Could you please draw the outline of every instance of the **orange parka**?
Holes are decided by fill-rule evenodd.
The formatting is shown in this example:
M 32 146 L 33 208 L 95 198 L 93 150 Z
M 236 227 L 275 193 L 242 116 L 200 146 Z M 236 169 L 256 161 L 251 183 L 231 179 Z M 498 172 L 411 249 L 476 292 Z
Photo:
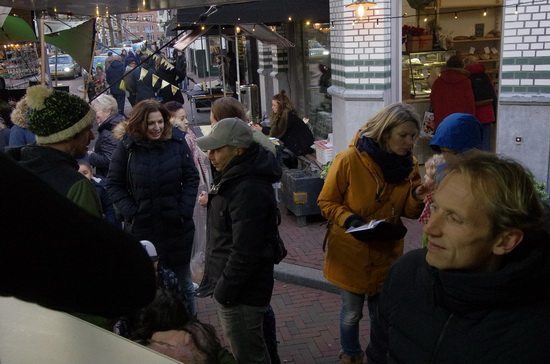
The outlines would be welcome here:
M 395 241 L 365 242 L 355 239 L 352 235 L 345 232 L 344 224 L 347 218 L 353 214 L 362 216 L 365 222 L 375 219 L 385 219 L 389 222 L 401 224 L 400 217 L 418 218 L 424 206 L 423 202 L 416 201 L 413 197 L 413 192 L 421 183 L 418 164 L 414 158 L 414 166 L 409 176 L 399 183 L 385 183 L 380 166 L 365 152 L 361 152 L 353 146 L 336 156 L 330 168 L 318 201 L 322 215 L 329 220 L 329 227 L 324 268 L 324 275 L 327 280 L 339 287 L 354 293 L 372 295 L 380 292 L 387 271 L 392 263 L 403 254 L 404 240 Z

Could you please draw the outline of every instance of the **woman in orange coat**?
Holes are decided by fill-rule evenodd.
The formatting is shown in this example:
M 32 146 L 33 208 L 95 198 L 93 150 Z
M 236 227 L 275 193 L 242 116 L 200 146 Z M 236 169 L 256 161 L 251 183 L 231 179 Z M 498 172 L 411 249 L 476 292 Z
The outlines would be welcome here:
M 337 155 L 330 168 L 318 201 L 323 216 L 329 220 L 324 275 L 326 279 L 340 288 L 342 300 L 342 309 L 340 315 L 340 340 L 342 349 L 339 357 L 343 363 L 362 362 L 363 354 L 359 340 L 359 326 L 366 297 L 372 322 L 375 317 L 378 294 L 381 290 L 386 273 L 392 263 L 403 253 L 405 229 L 399 217 L 418 218 L 423 208 L 423 197 L 427 191 L 422 187 L 417 161 L 412 155 L 412 149 L 420 131 L 420 120 L 411 105 L 396 103 L 388 106 L 372 117 L 361 129 L 352 146 Z M 361 233 L 345 233 L 348 228 L 362 225 L 374 219 L 383 219 L 392 224 L 383 236 L 366 236 Z

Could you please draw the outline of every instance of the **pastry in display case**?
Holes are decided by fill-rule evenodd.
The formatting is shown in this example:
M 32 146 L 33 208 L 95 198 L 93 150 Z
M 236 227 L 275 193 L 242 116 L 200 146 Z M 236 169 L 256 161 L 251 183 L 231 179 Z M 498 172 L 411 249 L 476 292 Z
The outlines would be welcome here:
M 407 93 L 406 86 L 410 89 L 409 97 L 416 98 L 429 98 L 431 91 L 431 84 L 437 77 L 449 58 L 456 53 L 452 50 L 445 50 L 441 51 L 413 52 L 402 55 L 402 68 L 410 71 L 402 75 L 409 74 L 409 81 L 403 80 L 403 98 L 406 99 Z

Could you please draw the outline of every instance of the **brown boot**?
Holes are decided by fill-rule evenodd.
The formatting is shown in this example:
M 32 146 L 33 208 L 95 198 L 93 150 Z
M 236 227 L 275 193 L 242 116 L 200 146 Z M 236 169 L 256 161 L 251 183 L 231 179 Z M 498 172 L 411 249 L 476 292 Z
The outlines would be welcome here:
M 338 356 L 338 358 L 342 364 L 349 364 L 356 363 L 358 364 L 363 363 L 364 352 L 360 352 L 356 354 L 350 356 L 345 354 L 341 351 Z

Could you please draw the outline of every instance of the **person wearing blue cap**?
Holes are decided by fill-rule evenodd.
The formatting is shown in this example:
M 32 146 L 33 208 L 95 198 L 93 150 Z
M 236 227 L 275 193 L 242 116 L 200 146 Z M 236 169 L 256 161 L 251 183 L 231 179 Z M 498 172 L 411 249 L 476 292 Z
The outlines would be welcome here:
M 474 115 L 465 113 L 453 113 L 445 118 L 436 130 L 435 134 L 430 143 L 430 147 L 437 153 L 462 153 L 473 148 L 477 149 L 481 149 L 482 145 L 482 138 L 481 123 Z

